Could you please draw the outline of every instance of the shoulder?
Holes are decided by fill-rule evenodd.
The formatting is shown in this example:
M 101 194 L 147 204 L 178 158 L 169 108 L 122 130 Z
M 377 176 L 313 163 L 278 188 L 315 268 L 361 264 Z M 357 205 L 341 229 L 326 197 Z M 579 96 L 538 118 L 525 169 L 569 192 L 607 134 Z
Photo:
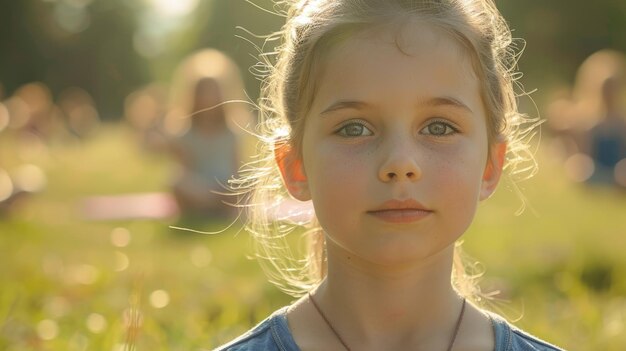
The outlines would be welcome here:
M 285 307 L 278 310 L 256 326 L 230 342 L 215 349 L 212 351 L 255 351 L 259 350 L 276 351 L 299 351 L 288 327 L 285 315 L 287 308 Z
M 500 316 L 489 312 L 489 316 L 492 322 L 496 339 L 496 351 L 566 351 L 558 347 L 540 339 L 510 324 Z

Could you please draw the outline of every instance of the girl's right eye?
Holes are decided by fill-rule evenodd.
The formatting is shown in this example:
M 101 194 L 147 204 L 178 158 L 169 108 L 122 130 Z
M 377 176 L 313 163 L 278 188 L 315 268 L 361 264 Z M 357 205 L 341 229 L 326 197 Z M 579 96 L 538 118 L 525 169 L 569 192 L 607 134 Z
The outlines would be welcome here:
M 363 124 L 358 122 L 352 122 L 343 126 L 337 130 L 336 134 L 346 137 L 353 137 L 370 136 L 374 133 Z

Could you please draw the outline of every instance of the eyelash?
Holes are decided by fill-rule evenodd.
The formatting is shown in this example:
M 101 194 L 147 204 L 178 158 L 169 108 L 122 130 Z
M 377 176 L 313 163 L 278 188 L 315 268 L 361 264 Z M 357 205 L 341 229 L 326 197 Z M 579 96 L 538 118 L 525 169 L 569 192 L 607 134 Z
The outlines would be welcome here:
M 444 120 L 433 120 L 428 123 L 425 127 L 420 130 L 420 134 L 425 135 L 430 135 L 436 137 L 443 137 L 459 133 L 459 129 L 452 124 Z M 335 134 L 345 137 L 351 138 L 358 137 L 369 136 L 374 133 L 370 130 L 365 123 L 358 121 L 350 120 L 352 121 L 348 121 L 339 127 L 335 132 Z M 350 135 L 346 133 L 346 128 L 351 126 L 357 126 L 362 128 L 361 133 L 368 131 L 369 133 L 365 135 Z M 445 128 L 443 134 L 435 134 L 428 130 L 432 125 L 441 125 Z
M 427 135 L 431 135 L 437 137 L 443 137 L 459 133 L 459 129 L 457 127 L 450 123 L 444 120 L 434 120 L 430 122 L 425 127 L 420 130 L 420 134 Z M 423 131 L 436 124 L 443 125 L 445 129 L 443 134 L 433 134 L 432 132 L 428 131 L 428 133 L 424 133 Z
M 343 137 L 347 137 L 350 138 L 368 136 L 373 135 L 373 133 L 369 127 L 364 123 L 357 120 L 350 120 L 352 121 L 348 121 L 340 126 L 334 133 Z M 348 135 L 346 132 L 346 128 L 351 126 L 355 126 L 362 127 L 361 133 L 368 131 L 369 133 L 365 135 Z

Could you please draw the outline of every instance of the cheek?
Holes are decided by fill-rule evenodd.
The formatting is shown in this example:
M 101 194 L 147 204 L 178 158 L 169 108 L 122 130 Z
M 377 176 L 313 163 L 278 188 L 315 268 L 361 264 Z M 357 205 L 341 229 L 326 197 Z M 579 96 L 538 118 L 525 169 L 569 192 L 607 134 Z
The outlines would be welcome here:
M 354 153 L 340 148 L 325 147 L 321 144 L 311 155 L 309 159 L 305 159 L 305 167 L 307 167 L 307 176 L 309 179 L 309 185 L 312 195 L 323 200 L 327 198 L 338 198 L 338 200 L 360 193 L 366 186 L 366 180 L 369 174 L 367 167 L 367 162 Z
M 476 206 L 479 200 L 479 193 L 482 176 L 482 168 L 473 163 L 464 165 L 463 162 L 456 164 L 450 164 L 448 167 L 444 167 L 437 175 L 440 179 L 440 186 L 437 187 L 441 190 L 442 196 L 445 196 L 447 201 L 451 206 L 460 208 L 466 206 Z
M 366 197 L 371 170 L 368 161 L 351 151 L 340 148 L 327 146 L 319 144 L 304 156 L 305 167 L 307 174 L 309 188 L 317 217 L 324 228 L 331 231 L 339 224 L 335 219 L 339 217 L 344 224 L 351 222 L 352 213 L 349 209 L 354 208 L 354 203 L 362 203 L 368 199 Z
M 465 230 L 470 223 L 475 213 L 479 200 L 482 177 L 486 160 L 486 156 L 476 149 L 465 148 L 465 152 L 455 153 L 456 157 L 450 157 L 440 161 L 440 165 L 433 175 L 435 184 L 432 188 L 434 191 L 435 198 L 439 205 L 448 208 L 443 213 L 447 216 L 454 216 L 454 220 L 451 219 L 447 224 L 457 227 L 456 230 Z

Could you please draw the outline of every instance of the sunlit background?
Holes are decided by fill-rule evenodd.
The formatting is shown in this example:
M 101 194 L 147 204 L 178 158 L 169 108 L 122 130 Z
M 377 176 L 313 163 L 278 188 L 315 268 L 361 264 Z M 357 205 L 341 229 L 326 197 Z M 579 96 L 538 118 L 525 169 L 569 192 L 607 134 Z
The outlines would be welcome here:
M 292 299 L 268 283 L 251 256 L 248 238 L 232 211 L 193 200 L 195 177 L 186 173 L 190 161 L 180 155 L 190 124 L 192 84 L 201 84 L 208 92 L 216 81 L 224 99 L 256 101 L 260 85 L 253 68 L 264 36 L 280 28 L 284 20 L 269 0 L 6 0 L 0 8 L 0 258 L 0 350 L 209 350 L 244 331 Z M 624 350 L 626 338 L 626 161 L 619 162 L 606 178 L 589 153 L 589 132 L 604 119 L 600 93 L 607 78 L 625 79 L 626 64 L 626 1 L 496 0 L 516 36 L 527 40 L 519 65 L 524 74 L 520 81 L 530 96 L 519 97 L 523 112 L 547 119 L 535 140 L 540 171 L 533 179 L 519 183 L 521 194 L 509 182 L 502 185 L 495 197 L 484 203 L 465 241 L 465 250 L 484 266 L 483 290 L 501 292 L 487 307 L 502 313 L 525 329 L 570 350 Z M 233 157 L 238 165 L 249 160 L 255 143 L 240 129 L 254 126 L 255 110 L 240 102 L 223 108 L 228 117 L 223 146 L 235 139 Z M 623 120 L 625 92 L 618 89 L 617 106 Z M 220 234 L 198 234 L 177 227 Z

